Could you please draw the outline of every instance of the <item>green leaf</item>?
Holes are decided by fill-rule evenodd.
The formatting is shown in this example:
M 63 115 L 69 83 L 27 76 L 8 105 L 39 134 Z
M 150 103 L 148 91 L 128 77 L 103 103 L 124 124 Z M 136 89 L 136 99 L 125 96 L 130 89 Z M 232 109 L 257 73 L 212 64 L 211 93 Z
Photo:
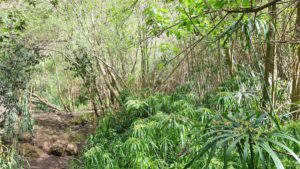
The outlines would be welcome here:
M 173 51 L 176 51 L 174 52 L 179 53 L 180 51 L 178 48 L 174 47 L 172 47 Z
M 284 169 L 284 167 L 280 160 L 274 151 L 265 143 L 259 143 L 260 146 L 266 151 L 267 151 L 273 160 L 277 168 L 278 169 Z
M 168 11 L 162 8 L 159 8 L 159 11 L 166 13 L 168 12 Z
M 264 113 L 262 114 L 261 114 L 254 124 L 253 123 L 252 127 L 256 127 L 257 125 L 261 124 L 261 123 L 268 114 L 269 113 Z
M 152 11 L 155 15 L 158 14 L 158 10 L 156 6 L 153 5 L 152 7 Z
M 263 19 L 260 19 L 259 21 L 261 26 L 263 29 L 264 35 L 264 37 L 267 41 L 268 37 L 269 32 L 268 27 L 266 23 Z
M 158 70 L 161 70 L 164 66 L 164 64 L 159 64 L 158 66 Z
M 238 136 L 230 145 L 226 151 L 224 159 L 224 167 L 222 168 L 226 169 L 227 167 L 227 163 L 228 165 L 227 160 L 229 157 L 230 159 L 230 154 L 233 149 L 233 147 L 234 149 L 236 145 L 243 137 L 242 136 Z
M 208 168 L 209 164 L 210 164 L 211 160 L 213 157 L 215 153 L 218 146 L 216 145 L 212 148 L 207 161 L 206 164 L 207 165 L 203 168 Z
M 238 127 L 241 125 L 239 123 L 232 119 L 227 116 L 228 115 L 223 114 L 222 116 L 226 119 L 233 123 L 234 125 L 234 126 Z
M 235 149 L 236 144 L 243 138 L 245 138 L 241 135 L 236 138 L 235 139 L 230 145 L 227 150 L 226 152 L 226 156 L 228 156 L 229 157 L 231 152 L 233 149 L 234 147 Z
M 248 25 L 249 36 L 251 39 L 253 31 L 252 25 L 252 21 L 253 20 L 249 19 L 247 20 L 248 24 L 247 27 Z
M 261 29 L 258 21 L 256 18 L 255 23 L 255 27 L 257 31 L 260 43 L 261 41 Z
M 170 35 L 170 31 L 167 31 L 166 34 L 168 38 Z
M 272 133 L 269 135 L 276 137 L 286 138 L 287 139 L 295 142 L 299 144 L 300 144 L 300 142 L 294 138 L 290 137 L 290 136 L 279 133 Z
M 258 150 L 260 159 L 262 163 L 263 168 L 266 169 L 267 169 L 264 157 L 262 153 L 262 151 L 260 147 L 258 146 L 256 146 L 257 150 Z M 255 141 L 253 142 L 257 145 L 260 145 Z
M 300 160 L 296 154 L 290 149 L 285 145 L 277 141 L 269 139 L 267 139 L 268 141 L 273 143 L 283 148 L 289 152 L 298 162 L 300 165 Z
M 248 150 L 249 140 L 249 136 L 247 136 L 244 146 L 243 154 L 243 158 L 241 159 L 243 159 L 242 164 L 246 164 L 248 156 Z M 245 169 L 245 166 L 244 167 Z
M 205 148 L 202 148 L 199 154 L 195 155 L 195 157 L 186 165 L 185 165 L 184 169 L 186 169 L 190 167 L 196 159 L 198 159 L 202 156 L 212 147 L 216 145 L 217 141 L 218 140 L 214 140 L 216 141 L 210 142 L 203 147 Z
M 208 168 L 212 158 L 213 158 L 213 154 L 214 155 L 216 150 L 220 145 L 229 140 L 233 138 L 235 136 L 230 136 L 232 137 L 228 137 L 218 142 L 213 148 L 210 153 L 205 167 L 203 168 Z
M 242 0 L 243 2 L 243 6 L 244 8 L 248 8 L 252 5 L 251 4 L 250 0 Z

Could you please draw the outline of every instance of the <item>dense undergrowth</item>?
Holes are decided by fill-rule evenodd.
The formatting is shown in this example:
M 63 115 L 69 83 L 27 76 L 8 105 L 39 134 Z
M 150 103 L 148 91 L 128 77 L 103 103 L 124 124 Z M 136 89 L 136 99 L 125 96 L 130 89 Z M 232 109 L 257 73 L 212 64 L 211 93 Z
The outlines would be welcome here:
M 22 156 L 19 153 L 16 149 L 10 146 L 2 144 L 2 142 L 0 142 L 0 164 L 1 168 L 10 169 L 23 168 L 24 164 L 26 164 L 26 162 Z
M 300 148 L 298 139 L 300 131 L 299 122 L 293 122 L 289 120 L 288 108 L 281 105 L 287 99 L 285 82 L 280 81 L 276 91 L 277 103 L 272 107 L 262 108 L 261 85 L 258 76 L 253 73 L 241 73 L 234 78 L 227 81 L 214 90 L 210 92 L 203 98 L 193 95 L 193 84 L 187 84 L 178 88 L 170 95 L 158 93 L 142 97 L 125 94 L 122 98 L 124 103 L 117 115 L 109 114 L 104 118 L 100 120 L 96 134 L 89 136 L 88 145 L 81 158 L 70 163 L 73 168 L 113 168 L 131 168 L 135 169 L 142 168 L 237 168 L 276 168 L 296 168 L 300 166 L 299 154 Z

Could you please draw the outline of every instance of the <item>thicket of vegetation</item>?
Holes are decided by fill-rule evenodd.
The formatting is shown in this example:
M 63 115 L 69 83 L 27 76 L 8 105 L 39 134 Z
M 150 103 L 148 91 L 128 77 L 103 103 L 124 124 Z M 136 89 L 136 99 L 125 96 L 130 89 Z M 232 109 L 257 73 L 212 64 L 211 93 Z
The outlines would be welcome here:
M 300 120 L 300 50 L 299 46 L 300 34 L 300 0 L 235 0 L 130 0 L 126 1 L 116 0 L 29 0 L 9 1 L 0 1 L 0 107 L 1 137 L 16 137 L 28 130 L 32 132 L 33 121 L 30 111 L 35 110 L 52 110 L 68 113 L 92 109 L 99 121 L 98 128 L 89 138 L 83 154 L 70 162 L 70 168 L 240 168 L 300 168 L 300 162 Z M 0 168 L 22 168 L 23 159 L 17 152 L 14 145 L 5 145 L 0 142 Z
M 185 85 L 178 88 L 172 95 L 158 94 L 150 95 L 143 98 L 132 96 L 125 98 L 120 114 L 116 115 L 112 112 L 100 121 L 96 134 L 90 136 L 88 145 L 85 152 L 81 158 L 73 163 L 86 168 L 206 168 L 274 168 L 274 163 L 277 168 L 299 168 L 299 141 L 292 136 L 299 136 L 299 122 L 289 122 L 289 124 L 279 124 L 275 127 L 277 122 L 261 107 L 260 99 L 263 95 L 256 77 L 245 73 L 243 78 L 232 79 L 220 86 L 214 91 L 207 94 L 202 101 L 193 91 L 191 85 Z M 286 116 L 288 110 L 283 110 L 278 120 L 287 122 Z

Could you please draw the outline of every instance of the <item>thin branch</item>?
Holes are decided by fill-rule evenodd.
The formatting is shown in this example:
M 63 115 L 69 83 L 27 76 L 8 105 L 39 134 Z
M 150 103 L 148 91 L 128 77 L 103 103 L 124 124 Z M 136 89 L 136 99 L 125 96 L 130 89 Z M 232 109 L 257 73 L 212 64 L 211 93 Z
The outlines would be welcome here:
M 293 155 L 288 153 L 279 151 L 274 149 L 271 149 L 274 151 L 278 153 L 283 154 L 288 156 L 295 157 Z M 298 156 L 297 154 L 298 158 L 300 158 L 299 154 Z
M 282 0 L 275 0 L 273 1 L 272 1 L 266 4 L 259 7 L 253 8 L 247 8 L 239 10 L 223 10 L 229 13 L 256 13 L 266 8 L 275 4 L 280 1 Z
M 187 51 L 188 51 L 181 61 L 178 64 L 165 79 L 162 84 L 164 84 L 171 76 L 179 66 L 182 62 L 191 52 L 198 44 L 212 33 L 224 20 L 228 15 L 230 13 L 227 13 L 211 30 L 204 36 L 197 41 L 191 46 L 187 48 L 181 52 L 173 58 L 168 61 L 168 62 L 164 64 L 164 66 L 166 65 L 179 56 L 183 53 Z M 241 21 L 244 15 L 244 12 L 243 14 L 240 18 L 236 23 L 236 24 Z
M 158 31 L 157 35 L 152 35 L 145 38 L 132 45 L 127 48 L 128 49 L 129 49 L 137 45 L 138 44 L 142 43 L 152 38 L 157 37 L 164 33 L 166 31 L 180 24 L 182 20 L 179 20 L 179 21 L 170 26 L 167 27 L 163 29 L 159 32 Z M 190 21 L 191 20 L 199 17 L 203 15 L 195 15 L 197 16 L 189 17 Z M 206 11 L 205 14 L 208 14 L 216 12 L 217 11 Z
M 228 13 L 212 28 L 205 36 L 202 37 L 191 46 L 190 46 L 184 50 L 182 51 L 174 57 L 166 62 L 164 65 L 165 66 L 175 59 L 176 58 L 182 54 L 190 49 L 190 50 L 194 49 L 197 45 L 199 43 L 204 39 L 210 35 L 224 20 L 228 15 Z

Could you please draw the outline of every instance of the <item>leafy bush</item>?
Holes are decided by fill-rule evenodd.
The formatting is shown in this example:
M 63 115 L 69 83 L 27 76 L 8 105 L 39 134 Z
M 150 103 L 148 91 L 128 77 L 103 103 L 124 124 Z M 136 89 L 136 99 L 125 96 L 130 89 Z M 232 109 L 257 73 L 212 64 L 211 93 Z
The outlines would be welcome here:
M 201 157 L 210 150 L 209 157 L 207 161 L 207 165 L 209 165 L 211 158 L 215 156 L 215 153 L 223 153 L 224 163 L 224 168 L 227 168 L 228 162 L 231 159 L 238 160 L 233 157 L 234 156 L 238 156 L 243 168 L 255 168 L 258 166 L 263 166 L 263 168 L 272 168 L 272 164 L 266 159 L 270 156 L 277 168 L 284 168 L 282 163 L 279 159 L 278 155 L 275 153 L 278 149 L 282 149 L 288 152 L 292 156 L 300 163 L 299 157 L 289 148 L 283 143 L 287 141 L 295 142 L 296 144 L 300 144 L 298 140 L 280 132 L 274 132 L 263 125 L 267 125 L 265 117 L 268 115 L 265 113 L 256 118 L 255 114 L 249 115 L 251 116 L 246 116 L 246 113 L 238 113 L 230 116 L 224 115 L 217 120 L 213 120 L 210 128 L 206 128 L 209 131 L 199 137 L 204 139 L 206 143 L 203 147 L 199 153 L 196 153 L 194 158 L 185 168 L 189 167 L 193 161 Z M 219 148 L 224 150 L 223 152 L 219 152 L 215 151 Z M 230 154 L 235 149 L 236 151 L 233 156 Z
M 0 106 L 4 107 L 4 112 L 0 112 L 0 125 L 1 129 L 7 129 L 12 134 L 14 126 L 13 124 L 17 121 L 16 117 L 23 114 L 24 110 L 22 104 L 20 104 L 20 98 L 25 97 L 25 99 L 28 94 L 25 92 L 28 87 L 28 82 L 30 81 L 31 75 L 35 65 L 39 63 L 39 62 L 44 56 L 40 54 L 40 50 L 33 45 L 27 43 L 25 39 L 22 38 L 22 34 L 25 29 L 26 25 L 26 20 L 21 11 L 14 10 L 16 11 L 2 11 L 0 14 L 0 24 L 1 28 L 0 33 L 0 97 Z

